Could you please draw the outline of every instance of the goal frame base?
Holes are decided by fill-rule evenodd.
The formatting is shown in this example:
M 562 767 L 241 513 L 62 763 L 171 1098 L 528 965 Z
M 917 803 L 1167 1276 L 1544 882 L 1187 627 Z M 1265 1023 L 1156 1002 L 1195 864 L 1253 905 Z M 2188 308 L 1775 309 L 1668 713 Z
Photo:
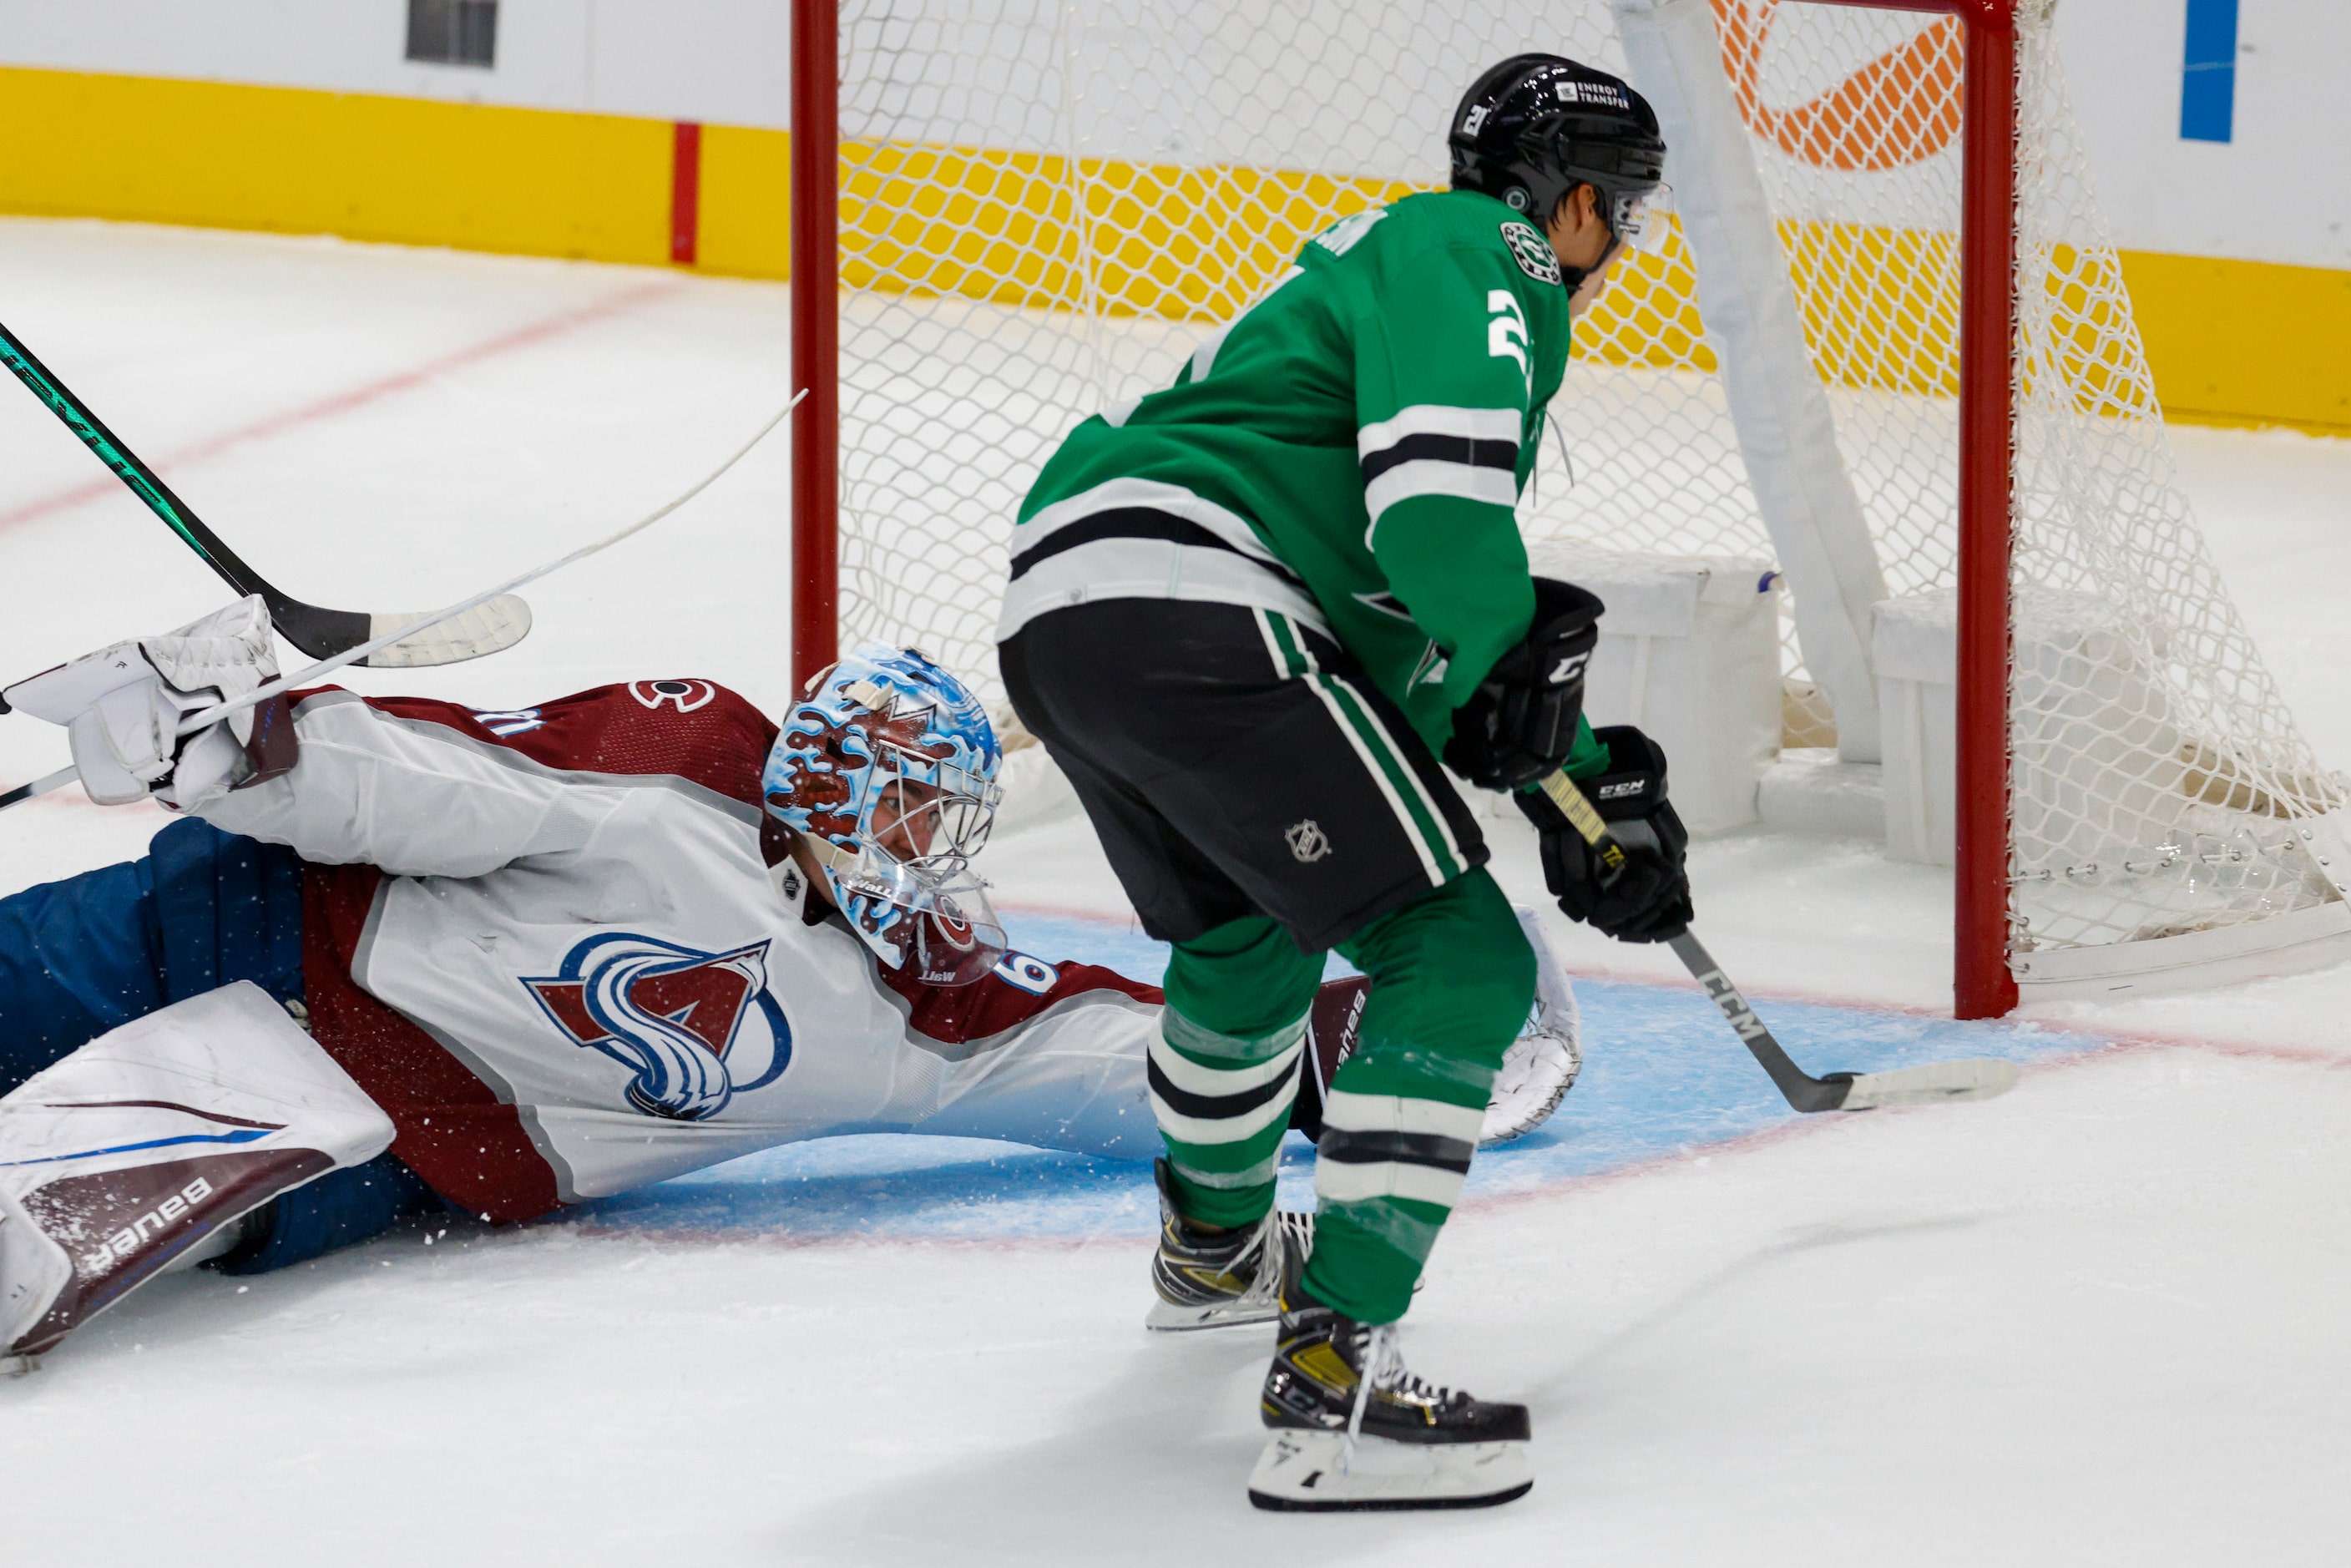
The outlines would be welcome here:
M 2309 972 L 2351 958 L 2351 904 L 2335 902 L 2235 925 L 2100 946 L 2017 955 L 2014 964 L 2022 1001 L 2104 1000 L 2164 994 Z

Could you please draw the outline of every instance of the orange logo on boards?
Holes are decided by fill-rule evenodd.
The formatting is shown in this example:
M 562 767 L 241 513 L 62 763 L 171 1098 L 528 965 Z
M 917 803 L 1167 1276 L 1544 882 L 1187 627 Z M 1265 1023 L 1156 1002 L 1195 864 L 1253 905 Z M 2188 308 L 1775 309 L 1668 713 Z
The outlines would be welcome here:
M 1787 110 L 1764 102 L 1761 70 L 1767 41 L 1780 18 L 1781 0 L 1714 0 L 1725 65 L 1741 116 L 1750 128 L 1790 155 L 1819 167 L 1844 172 L 1879 172 L 1923 162 L 1949 147 L 1960 123 L 1962 61 L 1961 23 L 1955 17 L 1939 18 L 1896 48 L 1872 60 L 1811 101 Z

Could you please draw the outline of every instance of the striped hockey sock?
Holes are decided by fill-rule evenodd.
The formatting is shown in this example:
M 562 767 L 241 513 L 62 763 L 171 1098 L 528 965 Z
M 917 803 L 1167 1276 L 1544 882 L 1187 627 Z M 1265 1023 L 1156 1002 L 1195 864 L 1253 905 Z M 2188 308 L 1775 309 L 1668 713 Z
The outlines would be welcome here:
M 1366 925 L 1342 950 L 1371 978 L 1357 1049 L 1339 1068 L 1329 1085 L 1317 1163 L 1318 1213 L 1315 1245 L 1302 1282 L 1314 1300 L 1360 1322 L 1384 1324 L 1403 1315 L 1423 1265 L 1462 1189 L 1499 1064 L 1528 1015 L 1534 990 L 1534 957 L 1508 901 L 1482 868 Z
M 1484 1108 L 1408 1093 L 1376 1093 L 1342 1088 L 1353 1076 L 1360 1085 L 1372 1073 L 1352 1074 L 1343 1067 L 1327 1098 L 1316 1169 L 1317 1240 L 1304 1283 L 1314 1298 L 1364 1322 L 1383 1322 L 1401 1317 L 1435 1241 L 1460 1193 L 1483 1122 Z
M 1290 1122 L 1307 1025 L 1304 1016 L 1270 1034 L 1251 1040 L 1221 1034 L 1190 1021 L 1171 1005 L 1164 1010 L 1161 1033 L 1149 1046 L 1148 1080 L 1154 1113 L 1167 1146 L 1176 1202 L 1186 1220 L 1229 1228 L 1253 1225 L 1273 1206 L 1279 1145 Z

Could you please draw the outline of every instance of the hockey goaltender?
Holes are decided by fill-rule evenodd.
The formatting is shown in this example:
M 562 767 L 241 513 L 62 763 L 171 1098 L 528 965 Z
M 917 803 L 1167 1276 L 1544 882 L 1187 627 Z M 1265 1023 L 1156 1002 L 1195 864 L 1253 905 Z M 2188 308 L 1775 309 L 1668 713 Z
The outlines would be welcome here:
M 0 1349 L 19 1370 L 157 1272 L 196 1262 L 233 1275 L 277 1270 L 408 1223 L 519 1222 L 783 1143 L 851 1132 L 938 1133 L 1141 1159 L 1158 1147 L 1147 1061 L 1161 1035 L 1161 993 L 1105 969 L 1011 952 L 970 863 L 994 813 L 999 748 L 985 713 L 962 684 L 915 653 L 867 643 L 815 681 L 779 730 L 743 698 L 705 679 L 641 679 L 507 711 L 324 689 L 295 693 L 183 737 L 183 716 L 256 690 L 276 675 L 274 638 L 257 596 L 173 632 L 120 644 L 5 689 L 13 708 L 67 725 L 83 788 L 101 804 L 156 800 L 179 813 L 141 858 L 0 898 Z M 1538 1019 L 1495 1113 L 1495 1135 L 1517 1135 L 1547 1115 L 1573 1074 L 1573 1042 Z M 1364 982 L 1324 987 L 1300 1124 L 1311 1134 L 1322 1084 L 1351 1045 Z M 1155 1303 L 1185 1323 L 1265 1321 L 1275 1312 L 1270 1283 L 1212 1311 Z M 1557 979 L 1550 1017 L 1573 1009 Z

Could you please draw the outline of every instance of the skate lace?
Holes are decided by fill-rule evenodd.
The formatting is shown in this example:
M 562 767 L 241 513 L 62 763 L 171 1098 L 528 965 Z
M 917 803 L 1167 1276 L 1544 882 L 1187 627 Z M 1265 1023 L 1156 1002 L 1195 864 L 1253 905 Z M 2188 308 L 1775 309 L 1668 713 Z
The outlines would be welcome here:
M 1278 1301 L 1284 1278 L 1287 1255 L 1304 1251 L 1302 1218 L 1277 1209 L 1270 1212 L 1254 1235 L 1228 1267 L 1237 1269 L 1253 1258 L 1257 1260 L 1250 1284 L 1236 1299 L 1236 1305 L 1244 1307 Z
M 1401 1353 L 1399 1326 L 1393 1322 L 1367 1326 L 1357 1343 L 1358 1381 L 1339 1469 L 1343 1478 L 1349 1471 L 1373 1392 L 1382 1389 L 1405 1392 L 1439 1405 L 1452 1398 L 1451 1391 L 1429 1385 L 1407 1372 Z

